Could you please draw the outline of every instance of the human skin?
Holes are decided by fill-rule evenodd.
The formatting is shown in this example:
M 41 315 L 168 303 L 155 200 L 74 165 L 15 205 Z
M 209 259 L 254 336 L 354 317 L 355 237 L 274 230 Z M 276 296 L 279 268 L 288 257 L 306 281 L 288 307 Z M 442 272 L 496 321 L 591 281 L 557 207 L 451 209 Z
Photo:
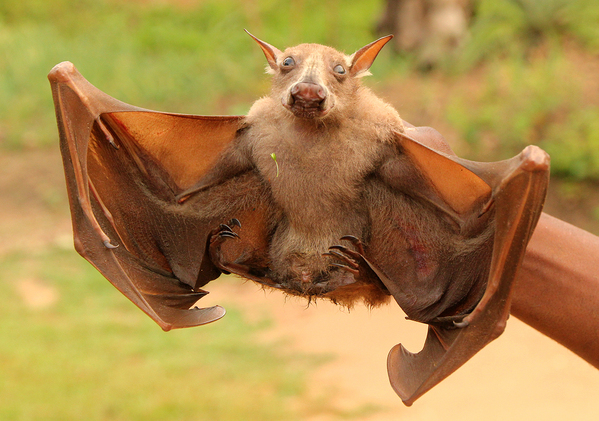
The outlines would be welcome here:
M 546 214 L 542 214 L 535 231 L 529 243 L 525 257 L 514 286 L 511 309 L 511 314 L 542 333 L 568 348 L 594 366 L 599 368 L 599 271 L 596 266 L 599 259 L 599 237 Z

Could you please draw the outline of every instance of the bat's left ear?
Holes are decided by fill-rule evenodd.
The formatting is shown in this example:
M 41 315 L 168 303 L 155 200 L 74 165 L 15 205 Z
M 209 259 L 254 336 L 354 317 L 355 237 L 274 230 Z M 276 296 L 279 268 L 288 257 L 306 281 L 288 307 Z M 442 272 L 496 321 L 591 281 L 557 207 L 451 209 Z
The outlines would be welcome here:
M 359 77 L 369 75 L 368 70 L 384 45 L 393 38 L 393 35 L 388 35 L 377 40 L 363 47 L 357 51 L 350 57 L 352 61 L 350 72 L 350 76 Z
M 277 63 L 277 56 L 281 56 L 281 51 L 275 47 L 259 39 L 250 33 L 249 31 L 245 30 L 245 32 L 253 38 L 259 45 L 263 51 L 265 55 L 269 65 L 272 70 L 276 70 L 278 68 Z

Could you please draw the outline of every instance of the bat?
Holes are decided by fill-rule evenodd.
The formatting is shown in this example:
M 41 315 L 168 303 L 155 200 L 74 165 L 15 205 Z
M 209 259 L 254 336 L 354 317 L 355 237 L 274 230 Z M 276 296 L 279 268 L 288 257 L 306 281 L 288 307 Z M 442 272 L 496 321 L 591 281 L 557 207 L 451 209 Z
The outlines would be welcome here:
M 512 283 L 543 206 L 548 180 L 549 156 L 533 145 L 512 159 L 487 164 L 458 158 L 436 130 L 414 126 L 402 120 L 396 110 L 360 83 L 390 36 L 381 38 L 348 55 L 319 44 L 302 44 L 282 51 L 250 34 L 264 52 L 272 79 L 271 93 L 255 102 L 246 116 L 199 116 L 157 112 L 125 104 L 94 88 L 68 61 L 57 65 L 49 74 L 53 94 L 74 231 L 75 248 L 119 290 L 165 330 L 211 323 L 226 314 L 222 307 L 197 308 L 194 304 L 207 293 L 203 288 L 222 274 L 232 273 L 270 288 L 312 299 L 323 298 L 348 307 L 360 302 L 373 307 L 393 298 L 411 320 L 428 324 L 428 334 L 422 351 L 413 354 L 398 344 L 388 355 L 388 371 L 392 387 L 407 406 L 470 359 L 477 352 L 502 333 L 509 313 Z

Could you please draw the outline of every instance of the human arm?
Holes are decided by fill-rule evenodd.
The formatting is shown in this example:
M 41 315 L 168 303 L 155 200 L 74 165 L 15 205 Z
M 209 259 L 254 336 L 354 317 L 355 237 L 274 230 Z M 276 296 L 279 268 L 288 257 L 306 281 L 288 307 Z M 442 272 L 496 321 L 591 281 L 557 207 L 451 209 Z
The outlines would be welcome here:
M 525 257 L 514 286 L 512 301 L 511 314 L 571 350 L 594 366 L 599 368 L 599 272 L 596 267 L 599 260 L 599 237 L 585 231 L 544 213 L 539 220 L 537 227 L 529 243 Z

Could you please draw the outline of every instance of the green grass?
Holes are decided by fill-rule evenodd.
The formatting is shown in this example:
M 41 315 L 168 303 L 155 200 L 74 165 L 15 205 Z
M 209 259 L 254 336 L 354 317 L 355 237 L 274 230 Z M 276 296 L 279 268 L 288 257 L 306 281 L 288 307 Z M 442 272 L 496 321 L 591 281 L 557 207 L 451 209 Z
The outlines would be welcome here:
M 454 93 L 449 99 L 444 114 L 446 121 L 470 147 L 469 158 L 480 160 L 491 160 L 504 159 L 516 154 L 529 144 L 535 144 L 546 150 L 551 156 L 552 174 L 576 180 L 599 180 L 599 97 L 590 95 L 585 91 L 592 88 L 598 76 L 579 72 L 580 62 L 570 62 L 567 57 L 555 51 L 545 51 L 546 56 L 525 60 L 496 60 L 485 64 L 483 76 L 473 89 L 461 81 L 465 88 Z
M 319 42 L 333 45 L 350 53 L 372 40 L 371 28 L 378 12 L 380 2 L 365 1 L 351 2 L 306 0 L 301 2 L 229 0 L 186 2 L 122 2 L 114 0 L 81 1 L 5 0 L 0 5 L 0 145 L 14 148 L 50 145 L 56 143 L 56 131 L 50 93 L 46 75 L 55 64 L 65 60 L 72 61 L 86 78 L 105 92 L 124 101 L 148 108 L 199 114 L 244 114 L 256 98 L 268 92 L 270 82 L 264 72 L 265 61 L 259 47 L 242 31 L 245 27 L 257 36 L 281 48 L 303 42 Z
M 92 0 L 6 0 L 0 4 L 0 148 L 46 147 L 56 144 L 56 130 L 50 92 L 46 76 L 53 65 L 65 60 L 72 61 L 91 82 L 114 97 L 142 107 L 195 114 L 245 114 L 254 100 L 269 91 L 269 79 L 264 73 L 265 62 L 260 51 L 243 31 L 245 27 L 261 38 L 281 48 L 301 42 L 320 42 L 351 52 L 375 38 L 372 29 L 382 9 L 382 1 L 359 0 L 354 2 L 305 0 L 296 2 L 277 0 L 134 1 Z M 587 0 L 549 0 L 542 2 L 527 0 L 477 0 L 468 42 L 436 71 L 447 78 L 447 84 L 459 85 L 482 79 L 487 86 L 473 96 L 466 90 L 447 99 L 440 97 L 443 93 L 422 96 L 415 109 L 431 109 L 431 102 L 445 103 L 422 122 L 443 121 L 472 147 L 472 159 L 494 159 L 511 155 L 529 143 L 537 143 L 553 154 L 554 173 L 577 179 L 599 179 L 599 157 L 596 121 L 598 117 L 599 99 L 580 100 L 586 88 L 584 81 L 597 79 L 592 67 L 584 74 L 564 51 L 574 48 L 583 56 L 594 57 L 599 49 L 599 5 Z M 379 56 L 373 70 L 376 76 L 389 84 L 401 84 L 422 76 L 413 71 L 411 57 L 393 57 L 389 49 Z M 376 86 L 376 79 L 366 83 Z
M 502 1 L 490 0 L 475 0 L 474 5 L 474 17 L 470 30 L 470 38 L 457 58 L 450 65 L 464 70 L 478 63 L 499 57 L 503 59 L 516 59 L 527 58 L 541 45 L 549 45 L 558 50 L 564 48 L 564 42 L 571 41 L 595 54 L 599 51 L 599 4 L 591 0 L 506 0 Z
M 301 418 L 306 371 L 317 366 L 316 358 L 286 354 L 276 345 L 257 343 L 256 334 L 266 326 L 266 321 L 249 324 L 235 308 L 230 308 L 224 319 L 208 326 L 165 333 L 122 296 L 88 264 L 70 250 L 53 249 L 40 254 L 14 254 L 0 258 L 0 398 L 0 419 L 13 421 L 38 420 L 236 420 L 292 420 Z M 30 308 L 18 293 L 20 282 L 34 280 L 57 293 L 57 301 L 45 308 Z
M 523 63 L 519 61 L 497 61 L 487 64 L 484 76 L 476 92 L 466 90 L 459 92 L 451 97 L 447 109 L 447 119 L 462 135 L 463 139 L 473 148 L 477 157 L 484 159 L 493 159 L 506 158 L 520 151 L 528 144 L 540 144 L 552 142 L 551 133 L 557 125 L 569 124 L 569 113 L 576 109 L 581 92 L 581 87 L 577 81 L 566 76 L 573 71 L 572 67 L 560 54 L 540 60 Z
M 71 251 L 52 249 L 39 253 L 23 253 L 0 256 L 0 420 L 41 420 L 293 420 L 320 413 L 353 420 L 377 411 L 367 405 L 344 412 L 328 405 L 326 396 L 308 400 L 305 374 L 321 360 L 286 353 L 277 345 L 265 345 L 255 339 L 268 322 L 250 323 L 231 305 L 224 320 L 204 327 L 165 333 L 116 291 L 101 275 Z M 303 42 L 320 42 L 350 53 L 377 37 L 371 32 L 382 8 L 383 0 L 330 1 L 236 0 L 161 1 L 75 0 L 4 0 L 0 2 L 0 150 L 57 147 L 57 132 L 47 74 L 59 61 L 72 61 L 90 82 L 116 98 L 146 108 L 197 114 L 244 114 L 255 99 L 269 91 L 269 79 L 264 73 L 265 59 L 243 28 L 279 48 Z M 578 60 L 595 60 L 599 47 L 599 3 L 588 0 L 477 0 L 470 40 L 436 71 L 424 75 L 413 70 L 410 57 L 393 57 L 387 48 L 377 59 L 368 86 L 383 80 L 385 85 L 399 87 L 399 113 L 416 115 L 421 125 L 437 121 L 470 147 L 468 158 L 488 160 L 508 157 L 533 142 L 552 154 L 552 173 L 575 180 L 586 179 L 599 180 L 599 99 L 585 93 L 598 77 L 592 65 L 586 70 L 570 60 L 574 49 Z M 34 280 L 57 292 L 58 301 L 46 308 L 29 308 L 17 291 L 24 280 Z M 401 110 L 401 88 L 414 83 L 424 88 L 410 95 L 411 110 Z
M 108 93 L 126 102 L 149 108 L 197 114 L 244 114 L 256 98 L 268 92 L 269 80 L 263 71 L 265 63 L 260 51 L 242 29 L 247 28 L 256 35 L 281 48 L 301 42 L 320 42 L 351 52 L 373 39 L 372 29 L 382 9 L 382 0 L 348 2 L 307 0 L 296 2 L 277 0 L 211 0 L 191 2 L 119 2 L 115 0 L 61 0 L 50 2 L 39 0 L 6 0 L 0 6 L 0 144 L 4 148 L 40 147 L 56 144 L 56 130 L 46 75 L 53 65 L 65 60 L 72 61 L 90 81 Z M 564 52 L 573 46 L 591 58 L 599 49 L 599 5 L 587 0 L 549 0 L 542 2 L 527 0 L 477 0 L 469 42 L 440 67 L 450 84 L 465 83 L 475 77 L 485 79 L 486 87 L 473 101 L 470 91 L 455 95 L 431 119 L 443 119 L 476 151 L 470 158 L 493 159 L 510 155 L 530 143 L 537 143 L 554 154 L 554 173 L 578 179 L 599 179 L 599 156 L 596 123 L 599 100 L 581 102 L 580 97 L 586 86 L 579 79 L 595 79 L 596 75 L 571 76 L 580 71 Z M 374 74 L 390 83 L 400 83 L 410 77 L 410 57 L 394 57 L 385 51 L 376 61 Z M 426 95 L 417 107 L 427 108 L 431 98 Z
M 286 353 L 278 345 L 265 345 L 255 339 L 268 322 L 250 323 L 231 305 L 224 320 L 204 327 L 165 333 L 116 291 L 103 277 L 71 251 L 52 249 L 39 253 L 23 253 L 0 256 L 0 420 L 35 420 L 292 420 L 319 414 L 358 419 L 378 410 L 367 405 L 344 412 L 328 406 L 326 396 L 308 400 L 305 374 L 321 360 Z M 4 0 L 0 2 L 0 150 L 57 147 L 57 132 L 47 74 L 59 61 L 72 61 L 90 82 L 116 98 L 146 108 L 197 114 L 244 114 L 255 99 L 269 91 L 269 79 L 264 73 L 265 59 L 243 28 L 279 48 L 303 42 L 320 42 L 350 53 L 377 37 L 371 32 L 382 8 L 383 0 L 330 1 L 236 0 L 161 1 L 75 0 Z M 533 142 L 552 154 L 552 173 L 575 180 L 586 179 L 599 180 L 599 99 L 585 93 L 598 77 L 594 67 L 583 68 L 571 60 L 573 49 L 578 60 L 595 60 L 599 47 L 599 3 L 588 0 L 477 0 L 470 40 L 438 69 L 426 75 L 413 71 L 411 57 L 393 57 L 387 48 L 377 59 L 368 86 L 383 80 L 385 85 L 399 87 L 399 112 L 418 116 L 420 125 L 439 123 L 469 145 L 468 158 L 490 160 L 508 157 Z M 31 309 L 18 293 L 19 284 L 29 279 L 47 286 L 57 293 L 58 301 L 46 308 Z M 411 110 L 401 110 L 401 91 L 415 83 L 424 89 L 410 92 Z

